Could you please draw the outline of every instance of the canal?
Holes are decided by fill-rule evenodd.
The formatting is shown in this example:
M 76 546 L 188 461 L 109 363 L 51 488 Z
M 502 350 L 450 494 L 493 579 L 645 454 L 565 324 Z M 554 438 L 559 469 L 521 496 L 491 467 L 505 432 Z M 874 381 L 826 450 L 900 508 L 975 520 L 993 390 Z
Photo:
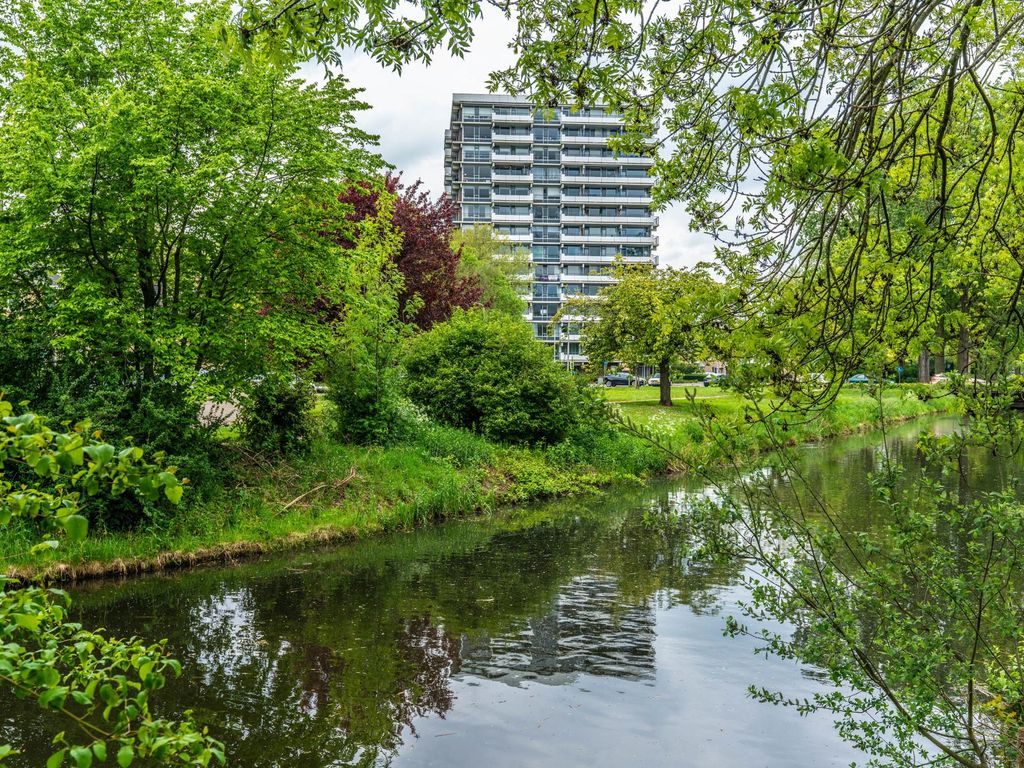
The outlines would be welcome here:
M 759 653 L 756 640 L 724 637 L 725 622 L 749 596 L 744 564 L 707 565 L 693 561 L 685 519 L 689 505 L 710 493 L 704 482 L 687 478 L 612 491 L 597 498 L 563 500 L 476 520 L 457 522 L 320 551 L 306 551 L 225 567 L 85 585 L 74 591 L 76 619 L 120 634 L 166 639 L 187 672 L 159 695 L 158 713 L 172 716 L 189 708 L 227 744 L 231 765 L 300 768 L 355 765 L 403 768 L 501 766 L 682 766 L 723 767 L 844 766 L 864 758 L 837 736 L 828 717 L 757 703 L 746 694 L 752 684 L 803 699 L 827 685 L 818 670 Z M 798 460 L 810 484 L 857 527 L 871 525 L 878 512 L 865 478 L 878 466 L 883 438 L 875 433 L 802 448 Z M 0 699 L 0 737 L 24 751 L 11 766 L 40 766 L 51 751 L 47 735 L 62 728 L 36 707 Z M 955 423 L 944 420 L 908 425 L 889 436 L 888 448 L 914 466 L 916 436 L 921 429 L 948 430 Z M 990 463 L 975 468 L 978 486 L 1000 485 L 1016 468 Z

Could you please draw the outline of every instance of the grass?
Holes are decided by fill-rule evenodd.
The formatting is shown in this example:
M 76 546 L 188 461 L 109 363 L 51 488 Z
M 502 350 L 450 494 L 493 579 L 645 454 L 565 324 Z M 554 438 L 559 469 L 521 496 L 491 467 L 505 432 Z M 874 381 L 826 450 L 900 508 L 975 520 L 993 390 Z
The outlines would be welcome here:
M 882 392 L 882 419 L 878 398 L 866 388 L 846 388 L 839 393 L 834 403 L 823 410 L 808 414 L 797 414 L 780 411 L 765 421 L 759 418 L 747 401 L 735 393 L 717 388 L 673 386 L 673 407 L 660 406 L 655 388 L 604 390 L 605 396 L 626 419 L 671 445 L 687 464 L 704 464 L 720 461 L 724 458 L 720 443 L 726 443 L 736 455 L 756 455 L 779 444 L 792 445 L 860 432 L 886 424 L 897 423 L 932 414 L 949 413 L 954 406 L 954 399 L 948 397 L 922 401 L 908 387 L 890 387 Z M 773 404 L 765 400 L 761 410 L 769 411 Z
M 310 543 L 349 539 L 490 510 L 536 499 L 593 492 L 614 483 L 631 482 L 669 470 L 668 457 L 639 437 L 616 432 L 580 436 L 555 447 L 527 449 L 496 445 L 467 431 L 425 423 L 404 444 L 371 448 L 343 445 L 321 437 L 302 457 L 270 463 L 239 453 L 231 481 L 209 497 L 186 504 L 172 516 L 134 532 L 96 532 L 78 545 L 65 542 L 48 563 L 26 554 L 41 534 L 29 526 L 7 526 L 0 536 L 0 560 L 13 575 L 45 575 L 56 580 L 138 572 L 222 560 Z M 674 407 L 658 406 L 656 389 L 619 389 L 603 391 L 627 419 L 671 443 L 677 452 L 693 463 L 720 461 L 723 457 L 711 435 L 729 433 L 740 451 L 753 456 L 774 444 L 765 426 L 744 421 L 746 405 L 737 395 L 715 388 L 696 388 L 694 402 L 687 401 L 682 387 L 674 387 Z M 814 419 L 786 422 L 778 417 L 771 425 L 783 442 L 796 443 L 865 430 L 879 425 L 877 401 L 861 391 L 843 391 L 834 405 Z M 908 391 L 893 391 L 885 394 L 886 421 L 900 421 L 943 411 L 944 400 L 922 402 Z M 236 450 L 237 441 L 227 440 L 224 450 Z

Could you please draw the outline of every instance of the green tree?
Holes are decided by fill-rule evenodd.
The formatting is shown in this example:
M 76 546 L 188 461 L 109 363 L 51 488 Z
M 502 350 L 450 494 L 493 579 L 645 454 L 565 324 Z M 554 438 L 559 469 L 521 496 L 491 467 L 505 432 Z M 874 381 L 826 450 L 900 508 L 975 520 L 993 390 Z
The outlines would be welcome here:
M 276 67 L 257 56 L 245 64 L 209 37 L 210 27 L 229 18 L 227 2 L 44 0 L 11 4 L 0 21 L 0 234 L 0 325 L 4 338 L 27 339 L 35 346 L 0 350 L 0 373 L 20 369 L 30 353 L 50 374 L 36 377 L 32 400 L 79 411 L 99 393 L 124 400 L 116 418 L 131 418 L 147 399 L 170 411 L 184 401 L 193 404 L 178 429 L 187 429 L 202 401 L 227 399 L 248 388 L 257 374 L 287 372 L 329 346 L 330 328 L 309 322 L 309 307 L 336 287 L 341 249 L 322 233 L 345 225 L 344 206 L 331 204 L 342 180 L 361 178 L 380 163 L 366 148 L 371 138 L 354 127 L 354 113 L 364 106 L 340 78 L 315 87 L 298 80 L 292 67 Z M 145 442 L 145 425 L 134 424 L 135 436 Z
M 502 240 L 489 225 L 476 224 L 471 228 L 456 231 L 453 244 L 460 254 L 459 275 L 474 278 L 483 290 L 479 302 L 488 309 L 520 317 L 527 307 L 519 293 L 526 289 L 527 282 L 525 278 L 529 271 L 529 260 L 526 251 Z
M 399 379 L 401 342 L 414 330 L 410 322 L 419 307 L 415 297 L 406 301 L 404 318 L 402 310 L 403 278 L 394 258 L 402 243 L 402 233 L 392 224 L 396 196 L 382 189 L 376 200 L 376 213 L 360 220 L 354 246 L 346 255 L 339 278 L 341 315 L 335 327 L 337 338 L 329 376 L 331 397 L 335 405 L 337 425 L 343 439 L 360 443 L 382 442 L 395 437 L 401 426 L 400 412 L 401 400 Z
M 620 267 L 614 272 L 619 282 L 603 290 L 596 298 L 575 300 L 562 309 L 561 316 L 581 316 L 583 347 L 591 360 L 621 360 L 656 365 L 660 376 L 660 405 L 671 406 L 671 378 L 673 360 L 693 361 L 704 355 L 721 311 L 724 290 L 703 267 L 692 270 L 638 266 Z
M 161 765 L 208 766 L 214 761 L 224 763 L 223 747 L 197 726 L 187 711 L 179 721 L 155 718 L 149 708 L 150 696 L 163 687 L 168 677 L 181 675 L 180 664 L 166 655 L 164 642 L 148 645 L 135 638 L 125 640 L 90 631 L 68 620 L 69 597 L 62 590 L 15 586 L 5 578 L 0 581 L 0 684 L 67 719 L 73 731 L 56 734 L 56 750 L 46 765 L 59 766 L 69 762 L 81 768 L 114 756 L 121 767 L 133 764 L 136 759 Z M 0 396 L 0 526 L 10 525 L 14 519 L 32 521 L 44 530 L 72 541 L 85 537 L 89 525 L 82 508 L 85 501 L 103 491 L 111 494 L 139 493 L 153 500 L 161 495 L 176 505 L 184 489 L 174 467 L 163 465 L 160 455 L 147 458 L 141 448 L 129 446 L 120 450 L 89 435 L 89 422 L 79 422 L 68 432 L 55 432 L 40 416 L 30 413 L 14 415 L 12 405 Z M 60 545 L 51 537 L 33 549 L 38 554 Z M 0 763 L 14 751 L 0 744 Z

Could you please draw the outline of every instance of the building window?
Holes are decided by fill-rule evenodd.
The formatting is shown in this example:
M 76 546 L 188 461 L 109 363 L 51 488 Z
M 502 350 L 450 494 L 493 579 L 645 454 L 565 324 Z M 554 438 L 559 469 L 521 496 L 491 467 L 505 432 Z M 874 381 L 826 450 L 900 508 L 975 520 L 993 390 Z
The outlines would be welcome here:
M 492 110 L 490 106 L 463 106 L 462 111 L 462 120 L 465 122 L 490 122 Z
M 541 222 L 558 222 L 560 218 L 559 206 L 555 205 L 535 205 L 533 211 L 534 221 Z
M 462 218 L 466 221 L 490 221 L 490 207 L 486 205 L 471 204 L 473 205 L 463 205 L 462 212 Z
M 464 168 L 464 179 L 468 181 L 488 181 L 491 177 L 491 169 L 487 166 L 483 166 L 469 165 Z
M 535 127 L 533 131 L 534 142 L 559 144 L 560 139 L 560 133 L 558 127 Z
M 559 249 L 557 245 L 534 245 L 532 249 L 532 261 L 537 262 L 559 262 Z

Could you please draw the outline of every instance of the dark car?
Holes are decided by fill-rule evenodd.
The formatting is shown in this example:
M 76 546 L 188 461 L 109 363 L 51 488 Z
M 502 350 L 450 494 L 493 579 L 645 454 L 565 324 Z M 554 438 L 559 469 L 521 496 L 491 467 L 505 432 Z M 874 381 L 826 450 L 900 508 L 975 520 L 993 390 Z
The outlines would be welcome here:
M 613 373 L 604 375 L 604 386 L 608 387 L 621 386 L 628 386 L 632 383 L 633 377 L 627 373 Z

